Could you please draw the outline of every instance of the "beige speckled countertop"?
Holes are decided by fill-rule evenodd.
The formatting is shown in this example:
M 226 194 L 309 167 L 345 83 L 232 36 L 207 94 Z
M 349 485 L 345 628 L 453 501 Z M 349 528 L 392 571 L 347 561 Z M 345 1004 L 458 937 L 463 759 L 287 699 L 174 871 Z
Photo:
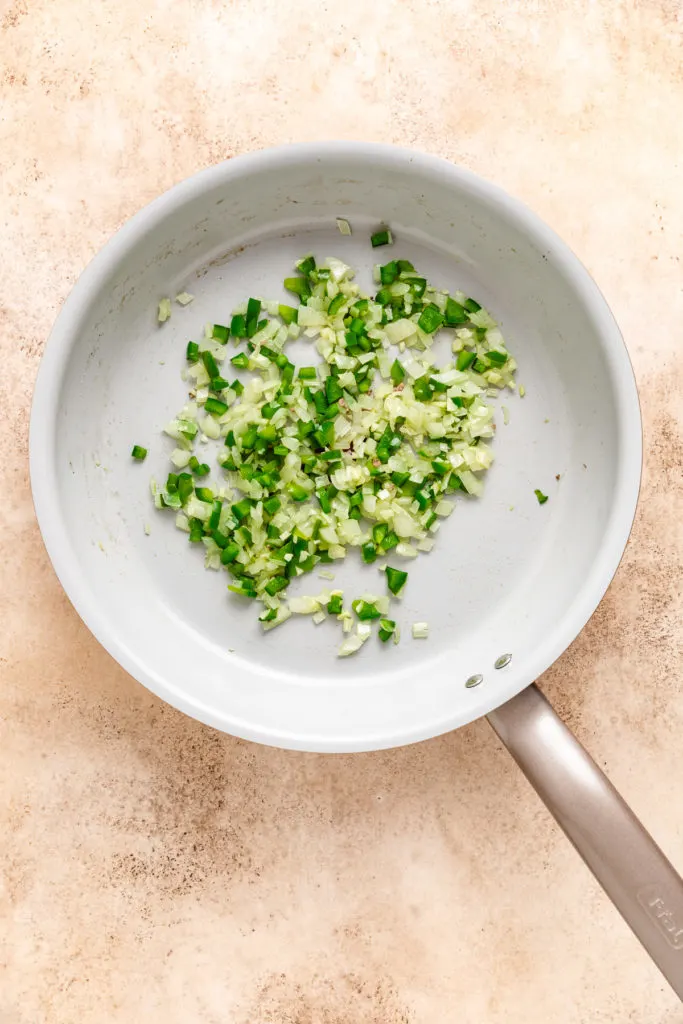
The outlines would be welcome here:
M 683 866 L 683 613 L 681 591 L 683 552 L 683 8 L 679 0 L 411 0 L 302 4 L 286 0 L 98 0 L 0 0 L 1 392 L 4 409 L 0 677 L 0 1024 L 607 1024 L 672 1024 L 683 1019 L 679 1004 L 483 722 L 415 748 L 333 759 L 260 748 L 210 731 L 162 704 L 121 671 L 88 633 L 64 597 L 42 547 L 32 509 L 27 471 L 27 427 L 32 386 L 42 346 L 60 304 L 90 257 L 127 217 L 162 190 L 207 164 L 263 144 L 335 136 L 400 142 L 447 156 L 500 183 L 536 209 L 571 244 L 598 280 L 624 331 L 641 388 L 647 462 L 639 514 L 625 560 L 602 606 L 574 646 L 543 680 L 544 688 L 679 867 Z

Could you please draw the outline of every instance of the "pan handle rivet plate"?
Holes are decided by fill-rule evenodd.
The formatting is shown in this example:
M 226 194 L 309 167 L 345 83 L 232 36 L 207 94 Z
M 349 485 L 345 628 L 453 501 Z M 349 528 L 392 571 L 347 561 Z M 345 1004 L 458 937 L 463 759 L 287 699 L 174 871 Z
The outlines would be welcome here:
M 495 669 L 501 669 L 507 666 L 510 662 L 512 658 L 512 654 L 508 653 L 502 655 L 495 661 L 494 666 Z
M 468 688 L 472 688 L 477 686 L 482 683 L 483 679 L 483 674 L 476 674 L 471 676 L 466 680 L 465 687 Z

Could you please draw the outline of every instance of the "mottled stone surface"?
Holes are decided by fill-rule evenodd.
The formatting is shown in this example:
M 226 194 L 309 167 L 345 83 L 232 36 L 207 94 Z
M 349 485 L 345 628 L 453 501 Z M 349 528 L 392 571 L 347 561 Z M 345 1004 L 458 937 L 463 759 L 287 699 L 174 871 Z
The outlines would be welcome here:
M 31 389 L 43 345 L 58 307 L 89 258 L 127 217 L 162 190 L 209 163 L 264 144 L 335 136 L 401 142 L 457 160 L 521 196 L 562 234 L 595 274 L 623 329 L 641 387 L 647 462 L 639 514 L 625 560 L 602 606 L 576 643 L 543 680 L 543 687 L 678 865 L 683 865 L 683 624 L 681 592 L 683 549 L 683 189 L 683 9 L 679 0 L 397 0 L 300 5 L 290 1 L 1 0 L 0 5 L 0 213 L 2 253 L 0 394 L 4 411 L 0 679 L 0 1024 L 501 1024 L 670 1024 L 683 1018 L 679 1004 L 483 723 L 409 749 L 336 759 L 264 749 L 214 733 L 160 703 L 120 670 L 85 630 L 60 589 L 42 547 L 31 504 L 27 467 L 27 430 Z

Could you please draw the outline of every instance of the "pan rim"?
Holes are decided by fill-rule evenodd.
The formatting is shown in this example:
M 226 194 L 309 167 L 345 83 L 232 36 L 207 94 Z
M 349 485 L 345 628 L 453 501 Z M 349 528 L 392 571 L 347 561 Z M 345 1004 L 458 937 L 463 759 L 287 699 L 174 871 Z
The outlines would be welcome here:
M 298 143 L 252 152 L 198 172 L 152 201 L 122 226 L 85 268 L 60 311 L 45 348 L 34 391 L 29 434 L 30 477 L 36 515 L 50 560 L 69 600 L 98 641 L 126 671 L 161 698 L 193 718 L 245 739 L 286 748 L 332 752 L 345 752 L 386 748 L 423 740 L 465 724 L 501 705 L 536 679 L 565 651 L 595 611 L 615 574 L 629 538 L 636 511 L 642 467 L 642 425 L 634 373 L 621 333 L 602 293 L 579 259 L 550 227 L 520 201 L 471 172 L 441 158 L 400 147 L 374 143 L 332 141 L 324 143 Z M 518 678 L 482 694 L 473 714 L 461 707 L 458 713 L 387 734 L 319 736 L 266 728 L 200 704 L 140 663 L 105 618 L 81 569 L 54 497 L 58 485 L 53 449 L 52 426 L 56 420 L 60 390 L 72 340 L 94 294 L 136 241 L 180 206 L 210 188 L 234 178 L 288 162 L 320 162 L 339 158 L 390 163 L 402 162 L 427 176 L 447 177 L 496 205 L 553 255 L 579 295 L 602 340 L 615 400 L 620 445 L 612 508 L 600 555 L 553 634 L 526 661 L 528 670 L 520 683 Z

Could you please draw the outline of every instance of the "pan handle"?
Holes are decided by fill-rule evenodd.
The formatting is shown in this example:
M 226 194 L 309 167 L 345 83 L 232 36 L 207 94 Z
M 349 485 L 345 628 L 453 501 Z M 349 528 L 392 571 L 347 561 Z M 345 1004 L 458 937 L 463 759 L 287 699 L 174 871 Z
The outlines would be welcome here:
M 600 769 L 565 725 L 536 686 L 532 685 L 488 715 L 489 722 L 563 830 L 678 996 L 683 1002 L 683 880 Z

